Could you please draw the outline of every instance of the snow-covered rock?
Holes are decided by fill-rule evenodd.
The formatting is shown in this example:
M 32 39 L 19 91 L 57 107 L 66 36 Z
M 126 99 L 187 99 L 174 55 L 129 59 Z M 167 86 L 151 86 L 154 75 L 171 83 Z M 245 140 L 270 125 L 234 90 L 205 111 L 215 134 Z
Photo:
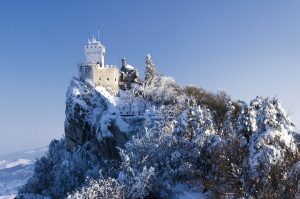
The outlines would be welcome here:
M 104 87 L 94 87 L 75 78 L 73 78 L 67 92 L 66 107 L 65 132 L 67 146 L 70 151 L 76 145 L 84 146 L 88 142 L 89 142 L 98 147 L 102 157 L 105 157 L 111 159 L 118 158 L 118 152 L 116 147 L 122 147 L 127 141 L 129 136 L 141 130 L 139 125 L 144 119 L 140 117 L 124 118 L 117 114 L 116 113 L 117 103 L 121 103 L 119 99 L 110 94 Z

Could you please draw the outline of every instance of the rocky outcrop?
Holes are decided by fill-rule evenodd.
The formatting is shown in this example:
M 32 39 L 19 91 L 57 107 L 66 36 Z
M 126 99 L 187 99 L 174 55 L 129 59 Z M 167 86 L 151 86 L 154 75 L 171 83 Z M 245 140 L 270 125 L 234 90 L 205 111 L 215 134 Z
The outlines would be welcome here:
M 97 147 L 99 157 L 106 159 L 115 159 L 119 158 L 119 153 L 117 147 L 123 147 L 128 140 L 130 136 L 142 130 L 141 127 L 144 120 L 140 117 L 132 118 L 130 119 L 124 118 L 116 114 L 116 105 L 115 98 L 102 87 L 94 87 L 75 78 L 73 78 L 67 92 L 66 101 L 66 108 L 65 112 L 66 116 L 65 123 L 65 130 L 66 146 L 68 150 L 73 150 L 74 147 L 78 145 L 87 148 L 90 146 Z

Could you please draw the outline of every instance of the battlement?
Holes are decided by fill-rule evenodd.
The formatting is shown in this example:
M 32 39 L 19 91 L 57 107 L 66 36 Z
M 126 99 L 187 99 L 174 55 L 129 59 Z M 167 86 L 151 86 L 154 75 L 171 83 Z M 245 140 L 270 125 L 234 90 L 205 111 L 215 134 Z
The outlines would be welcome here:
M 105 68 L 117 68 L 117 66 L 115 65 L 106 65 Z

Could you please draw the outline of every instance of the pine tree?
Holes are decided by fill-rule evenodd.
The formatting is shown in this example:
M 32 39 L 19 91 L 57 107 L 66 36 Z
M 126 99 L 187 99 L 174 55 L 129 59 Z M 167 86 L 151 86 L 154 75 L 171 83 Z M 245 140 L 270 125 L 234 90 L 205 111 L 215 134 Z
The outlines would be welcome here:
M 145 76 L 145 80 L 146 84 L 148 84 L 152 82 L 152 81 L 157 75 L 155 64 L 152 61 L 152 59 L 150 54 L 148 54 L 146 58 L 146 65 Z
M 257 128 L 256 123 L 256 118 L 257 112 L 255 107 L 253 104 L 259 105 L 259 98 L 256 98 L 258 99 L 252 101 L 250 106 L 245 102 L 240 102 L 242 109 L 240 114 L 238 118 L 237 126 L 238 136 L 242 145 L 249 143 L 250 136 L 255 132 Z
M 257 123 L 257 129 L 250 138 L 249 147 L 249 157 L 248 161 L 249 169 L 249 180 L 248 193 L 255 198 L 282 198 L 285 193 L 281 192 L 285 189 L 286 183 L 286 177 L 290 168 L 295 162 L 294 158 L 299 153 L 293 137 L 293 125 L 278 101 L 278 99 L 274 98 L 272 99 L 268 98 L 262 101 L 258 100 L 250 106 L 256 109 L 257 113 L 256 121 Z
M 225 98 L 226 111 L 225 115 L 225 119 L 223 125 L 223 129 L 222 127 L 223 134 L 225 137 L 226 138 L 232 138 L 230 137 L 235 136 L 235 131 L 233 118 L 233 114 L 235 110 L 235 108 L 232 103 L 231 97 L 227 95 Z
M 208 137 L 214 134 L 214 130 L 212 118 L 210 111 L 207 109 L 203 108 L 202 109 L 200 105 L 197 105 L 196 101 L 192 99 L 193 100 L 189 100 L 187 108 L 182 113 L 179 117 L 175 128 L 175 132 L 177 135 L 185 137 L 186 139 L 191 141 L 194 140 L 201 140 L 203 141 Z
M 210 110 L 206 108 L 201 108 L 200 105 L 195 108 L 196 115 L 196 119 L 199 123 L 199 128 L 198 126 L 196 135 L 201 135 L 201 137 L 204 133 L 207 136 L 211 135 L 215 133 L 212 116 Z

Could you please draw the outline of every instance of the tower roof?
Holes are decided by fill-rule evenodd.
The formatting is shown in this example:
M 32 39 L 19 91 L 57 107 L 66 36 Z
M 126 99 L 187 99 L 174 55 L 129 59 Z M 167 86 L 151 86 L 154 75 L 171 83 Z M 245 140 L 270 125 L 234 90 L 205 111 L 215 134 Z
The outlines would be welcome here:
M 104 59 L 105 49 L 104 45 L 102 45 L 100 41 L 98 41 L 93 35 L 92 40 L 88 39 L 88 43 L 84 48 L 85 53 L 87 62 L 99 62 L 102 67 L 104 66 Z
M 99 41 L 93 36 L 92 40 L 88 39 L 88 44 L 101 44 L 101 42 Z

